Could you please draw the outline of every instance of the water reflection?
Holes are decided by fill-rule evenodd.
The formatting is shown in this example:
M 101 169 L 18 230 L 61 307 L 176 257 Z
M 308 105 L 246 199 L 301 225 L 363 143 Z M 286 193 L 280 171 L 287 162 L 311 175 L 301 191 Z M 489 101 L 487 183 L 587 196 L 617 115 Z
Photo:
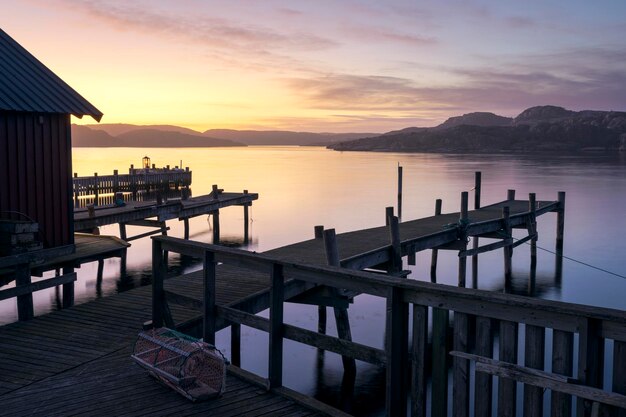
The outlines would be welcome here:
M 397 164 L 404 166 L 403 218 L 407 220 L 433 215 L 437 198 L 443 199 L 443 212 L 458 211 L 461 192 L 473 188 L 474 170 L 482 171 L 482 202 L 488 204 L 505 199 L 507 189 L 516 189 L 520 199 L 533 191 L 539 200 L 555 200 L 560 189 L 567 191 L 564 254 L 626 275 L 624 225 L 622 219 L 626 217 L 626 155 L 594 155 L 588 156 L 542 157 L 535 155 L 456 155 L 335 152 L 313 147 L 250 147 L 243 149 L 149 149 L 152 160 L 164 165 L 184 159 L 193 171 L 193 194 L 209 194 L 213 183 L 228 191 L 251 190 L 261 196 L 250 209 L 250 242 L 244 242 L 243 212 L 240 206 L 220 211 L 221 243 L 258 251 L 264 251 L 313 237 L 313 225 L 323 225 L 341 232 L 382 225 L 386 207 L 395 205 Z M 538 252 L 536 268 L 531 268 L 529 248 L 522 244 L 514 252 L 512 278 L 506 283 L 503 272 L 502 251 L 480 255 L 478 275 L 474 286 L 480 289 L 626 309 L 626 281 L 563 259 L 543 251 Z M 350 410 L 357 415 L 380 415 L 384 407 L 385 369 L 358 362 L 355 378 L 344 378 L 340 356 L 294 343 L 285 343 L 285 385 Z M 104 261 L 101 272 L 97 263 L 84 265 L 78 272 L 76 296 L 79 302 L 149 284 L 151 260 L 150 238 L 133 241 L 125 264 L 116 259 Z M 383 346 L 385 304 L 382 300 L 359 295 L 349 310 L 353 340 L 379 349 Z M 105 172 L 139 163 L 146 149 L 74 149 L 74 170 L 80 173 Z M 245 368 L 262 374 L 267 361 L 267 335 L 242 327 L 242 362 Z M 457 285 L 458 255 L 450 251 L 439 251 L 437 276 L 439 284 Z M 287 306 L 285 316 L 292 324 L 311 329 L 317 329 L 317 307 Z M 539 246 L 553 249 L 555 240 L 555 216 L 545 215 L 538 222 Z M 190 219 L 191 239 L 212 244 L 212 226 L 206 216 Z M 409 278 L 430 281 L 430 250 L 417 255 L 417 266 L 404 267 L 413 271 Z M 171 273 L 183 273 L 200 267 L 199 261 L 171 254 L 168 265 Z M 38 314 L 60 306 L 58 294 L 51 290 L 37 293 Z M 17 315 L 14 305 L 0 302 L 1 320 L 10 320 Z M 182 222 L 170 220 L 168 235 L 182 237 L 184 232 Z M 216 342 L 227 351 L 231 340 L 222 334 Z M 101 228 L 102 234 L 119 234 L 117 226 Z M 334 321 L 329 319 L 328 334 L 334 334 Z M 141 233 L 129 225 L 129 235 Z

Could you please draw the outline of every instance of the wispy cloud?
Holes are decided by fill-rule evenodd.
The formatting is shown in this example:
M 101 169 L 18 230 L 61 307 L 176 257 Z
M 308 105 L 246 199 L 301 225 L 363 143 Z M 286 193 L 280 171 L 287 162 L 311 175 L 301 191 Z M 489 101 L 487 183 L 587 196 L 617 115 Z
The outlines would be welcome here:
M 303 105 L 316 109 L 352 111 L 403 112 L 424 112 L 437 113 L 444 119 L 454 109 L 465 111 L 491 111 L 508 115 L 513 115 L 530 106 L 546 104 L 555 104 L 578 110 L 586 108 L 607 109 L 624 109 L 626 105 L 626 70 L 626 51 L 588 50 L 586 58 L 588 63 L 590 55 L 595 57 L 594 65 L 577 65 L 569 67 L 567 63 L 579 58 L 578 54 L 564 53 L 559 57 L 566 60 L 555 59 L 550 65 L 548 57 L 529 57 L 528 60 L 537 61 L 523 64 L 509 63 L 473 69 L 447 68 L 453 79 L 462 79 L 458 84 L 425 86 L 407 78 L 342 74 L 334 74 L 318 77 L 285 80 L 288 86 L 302 97 Z
M 392 30 L 380 27 L 370 26 L 351 26 L 344 29 L 344 32 L 356 37 L 362 41 L 377 42 L 386 42 L 394 44 L 404 44 L 412 46 L 429 46 L 437 44 L 438 42 L 436 38 L 431 36 L 424 36 L 418 35 L 404 31 Z
M 311 51 L 328 49 L 338 45 L 337 41 L 312 33 L 283 30 L 220 18 L 200 12 L 194 15 L 187 13 L 174 14 L 170 11 L 159 10 L 155 7 L 148 7 L 130 2 L 104 2 L 100 0 L 56 0 L 56 4 L 75 12 L 83 13 L 90 18 L 104 23 L 120 31 L 135 31 L 154 34 L 177 39 L 183 38 L 188 41 L 218 50 L 248 54 L 249 58 L 268 56 L 275 56 L 296 50 L 300 51 L 305 50 Z M 285 12 L 298 13 L 294 10 L 284 9 Z

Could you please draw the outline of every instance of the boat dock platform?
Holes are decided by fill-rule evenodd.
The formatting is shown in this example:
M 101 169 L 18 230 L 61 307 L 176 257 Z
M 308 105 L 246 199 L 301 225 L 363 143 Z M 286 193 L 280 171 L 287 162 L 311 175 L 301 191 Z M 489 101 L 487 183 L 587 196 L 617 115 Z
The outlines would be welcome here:
M 283 339 L 290 339 L 342 355 L 346 374 L 352 373 L 355 359 L 387 368 L 386 415 L 406 415 L 409 401 L 411 415 L 426 416 L 426 402 L 431 403 L 430 416 L 446 415 L 450 395 L 454 416 L 469 416 L 470 379 L 475 386 L 475 415 L 486 416 L 496 400 L 499 415 L 514 415 L 518 382 L 524 382 L 523 400 L 525 415 L 542 415 L 544 390 L 552 390 L 551 409 L 559 415 L 571 415 L 572 395 L 577 397 L 578 410 L 617 412 L 626 407 L 626 375 L 619 370 L 626 366 L 626 312 L 465 288 L 466 259 L 490 250 L 503 249 L 507 276 L 513 246 L 522 243 L 536 244 L 536 217 L 552 212 L 557 213 L 557 252 L 562 249 L 565 194 L 553 201 L 511 199 L 469 211 L 467 193 L 463 193 L 461 211 L 401 223 L 391 214 L 385 226 L 336 235 L 334 231 L 315 227 L 315 238 L 259 254 L 164 236 L 153 237 L 153 284 L 0 328 L 0 397 L 5 415 L 201 415 L 343 415 L 347 414 L 282 386 Z M 212 342 L 218 329 L 230 326 L 232 355 L 227 391 L 221 398 L 195 404 L 155 382 L 130 359 L 131 347 L 141 327 L 165 325 L 199 335 Z M 387 342 L 384 351 L 350 341 L 347 300 L 360 292 L 387 299 Z M 459 252 L 459 288 L 406 279 L 401 257 L 407 256 L 412 263 L 416 251 L 433 250 L 433 266 L 436 271 L 436 250 L 450 249 Z M 241 324 L 269 332 L 268 376 L 257 376 L 240 368 Z M 289 301 L 320 305 L 318 333 L 283 323 L 283 303 Z M 166 257 L 173 252 L 203 259 L 203 269 L 181 276 L 167 278 Z M 604 340 L 612 340 L 614 347 L 612 387 L 602 391 L 604 360 Z M 334 307 L 339 337 L 325 334 L 326 306 Z M 468 248 L 471 237 L 499 238 L 496 243 Z M 528 237 L 515 241 L 510 235 L 513 227 L 528 229 Z M 517 357 L 518 343 L 525 343 L 526 358 L 521 364 Z M 552 352 L 546 351 L 545 331 L 553 332 Z M 269 307 L 269 320 L 254 314 Z M 492 375 L 497 375 L 498 395 L 494 396 Z M 544 357 L 553 362 L 549 372 L 544 369 Z M 360 271 L 365 268 L 384 270 L 386 274 Z M 573 348 L 575 333 L 579 344 L 576 359 Z M 448 392 L 449 367 L 453 390 Z M 433 381 L 428 400 L 427 381 Z M 434 347 L 427 361 L 427 345 Z M 494 360 L 494 348 L 500 351 Z M 523 327 L 525 338 L 518 335 Z M 432 314 L 432 331 L 428 323 Z

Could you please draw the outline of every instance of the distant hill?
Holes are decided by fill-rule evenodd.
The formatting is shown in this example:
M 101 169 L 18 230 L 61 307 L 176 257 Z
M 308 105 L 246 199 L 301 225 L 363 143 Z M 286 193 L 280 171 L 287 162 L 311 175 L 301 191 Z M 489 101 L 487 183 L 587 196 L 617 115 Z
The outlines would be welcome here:
M 372 136 L 377 134 L 367 133 L 342 133 L 338 134 L 284 131 L 268 131 L 246 130 L 214 129 L 209 129 L 202 134 L 217 138 L 233 140 L 250 145 L 325 145 L 333 143 Z
M 139 125 L 118 123 L 116 124 L 90 124 L 86 125 L 89 129 L 95 130 L 104 131 L 113 136 L 118 136 L 125 133 L 138 130 L 148 129 L 152 129 L 164 131 L 171 131 L 193 135 L 202 135 L 202 133 L 191 129 L 172 125 Z
M 585 151 L 607 151 L 612 152 L 626 150 L 626 112 L 592 111 L 588 110 L 577 112 L 554 106 L 537 106 L 525 110 L 513 119 L 500 116 L 490 113 L 473 113 L 451 118 L 439 126 L 432 128 L 410 128 L 374 137 L 343 142 L 328 146 L 332 149 L 344 151 L 421 152 L 489 153 L 500 152 L 546 152 L 567 153 Z
M 463 125 L 480 126 L 509 126 L 513 123 L 513 118 L 505 117 L 488 112 L 473 112 L 461 116 L 451 117 L 443 123 L 433 129 L 441 130 Z
M 72 147 L 107 147 L 118 146 L 116 144 L 117 138 L 116 138 L 105 131 L 93 130 L 90 128 L 85 126 L 72 124 L 71 128 L 72 138 Z
M 105 131 L 93 130 L 87 126 L 72 125 L 72 143 L 73 147 L 217 147 L 244 146 L 244 144 L 228 140 L 214 138 L 202 135 L 197 132 L 193 135 L 176 131 L 166 131 L 155 129 L 135 129 L 129 130 L 117 136 L 112 136 Z

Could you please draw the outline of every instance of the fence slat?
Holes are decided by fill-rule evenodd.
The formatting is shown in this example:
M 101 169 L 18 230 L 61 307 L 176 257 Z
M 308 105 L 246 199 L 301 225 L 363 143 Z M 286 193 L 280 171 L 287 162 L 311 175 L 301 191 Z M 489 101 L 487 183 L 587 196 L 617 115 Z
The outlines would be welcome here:
M 573 333 L 554 329 L 553 334 L 552 365 L 552 372 L 566 376 L 571 377 L 573 368 Z M 567 417 L 571 416 L 572 400 L 570 395 L 558 392 L 552 392 L 551 403 L 551 416 L 556 417 Z
M 413 304 L 412 350 L 411 354 L 412 364 L 411 411 L 412 417 L 426 417 L 426 393 L 427 379 L 426 356 L 426 349 L 428 333 L 428 307 Z
M 444 309 L 433 308 L 433 319 L 432 342 L 433 349 L 432 354 L 432 396 L 431 400 L 432 408 L 432 415 L 443 416 L 447 416 L 448 372 L 448 351 L 447 336 L 449 321 L 449 311 Z
M 475 417 L 491 417 L 492 411 L 492 397 L 493 377 L 488 374 L 480 372 L 475 372 Z M 476 318 L 476 354 L 488 358 L 493 358 L 493 350 L 492 319 L 480 316 Z
M 602 387 L 604 362 L 604 339 L 600 336 L 601 326 L 600 321 L 593 319 L 586 319 L 579 333 L 578 380 L 585 385 L 598 388 Z M 591 404 L 588 400 L 584 400 L 579 398 L 577 402 L 577 417 L 586 417 L 591 416 Z
M 542 370 L 544 369 L 545 333 L 545 329 L 542 327 L 527 325 L 525 335 L 525 366 L 531 368 Z M 524 417 L 541 417 L 543 414 L 543 388 L 525 384 L 524 389 Z
M 504 320 L 503 319 L 500 323 L 499 356 L 499 360 L 505 362 L 517 364 L 518 337 L 518 323 Z M 511 379 L 503 377 L 499 377 L 498 392 L 498 417 L 514 417 L 516 414 L 516 382 Z
M 407 412 L 408 336 L 408 306 L 403 300 L 401 288 L 394 287 L 390 287 L 387 299 L 387 336 L 386 349 L 387 353 L 386 396 L 386 415 L 391 417 L 398 416 L 405 416 Z
M 453 357 L 453 412 L 455 417 L 469 417 L 469 360 L 458 357 Z M 469 315 L 462 313 L 454 313 L 454 334 L 453 347 L 455 351 L 468 352 L 469 328 Z
M 626 342 L 615 341 L 614 345 L 613 366 L 613 372 L 612 391 L 621 394 L 626 394 Z M 626 409 L 619 409 L 617 412 L 617 417 L 626 417 Z

